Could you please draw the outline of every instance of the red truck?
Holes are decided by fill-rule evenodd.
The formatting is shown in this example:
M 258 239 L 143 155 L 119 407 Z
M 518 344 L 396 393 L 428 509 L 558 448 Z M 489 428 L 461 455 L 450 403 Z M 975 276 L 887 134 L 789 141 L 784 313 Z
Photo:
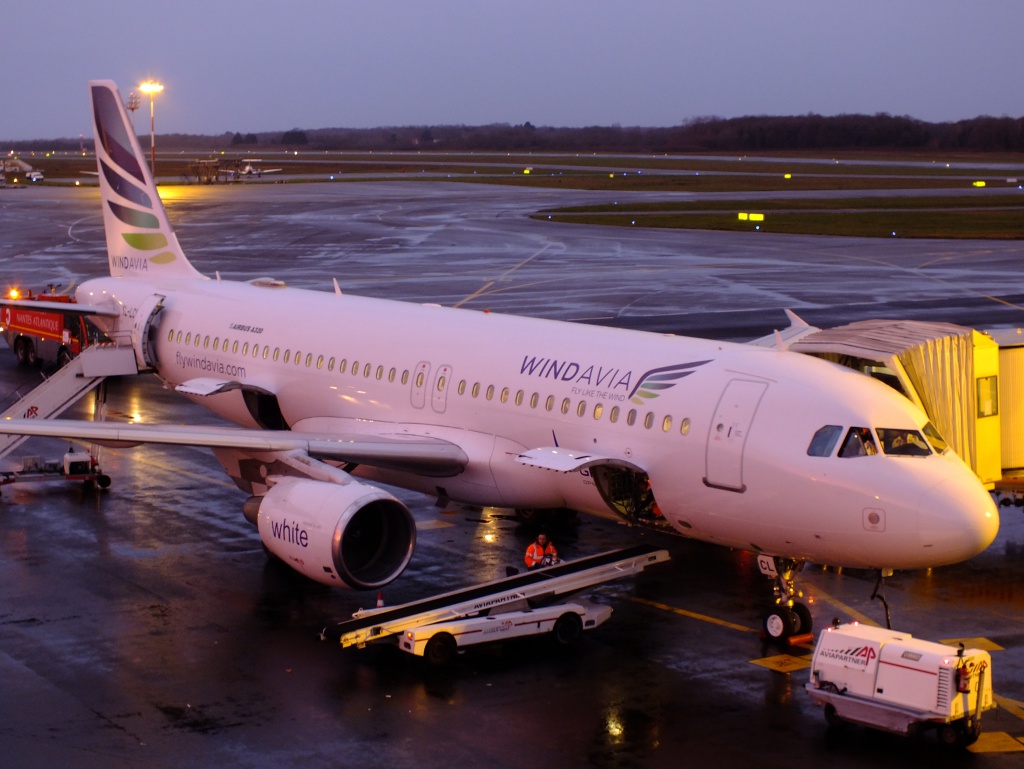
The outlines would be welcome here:
M 79 354 L 88 343 L 88 332 L 84 318 L 74 313 L 63 313 L 51 310 L 42 311 L 22 307 L 0 306 L 0 333 L 14 352 L 20 364 L 34 366 L 44 363 L 54 363 L 62 365 Z M 9 291 L 8 298 L 74 304 L 73 297 L 58 294 L 51 288 L 48 292 L 35 295 L 28 291 L 26 295 L 16 290 Z

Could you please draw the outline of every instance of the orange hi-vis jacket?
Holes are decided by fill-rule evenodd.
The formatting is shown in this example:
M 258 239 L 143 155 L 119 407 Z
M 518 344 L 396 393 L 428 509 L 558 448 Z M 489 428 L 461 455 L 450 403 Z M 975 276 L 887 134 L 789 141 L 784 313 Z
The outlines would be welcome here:
M 527 549 L 524 560 L 528 568 L 532 568 L 540 564 L 545 555 L 551 556 L 551 561 L 558 558 L 557 551 L 553 544 L 549 541 L 544 549 L 536 542 L 531 543 Z

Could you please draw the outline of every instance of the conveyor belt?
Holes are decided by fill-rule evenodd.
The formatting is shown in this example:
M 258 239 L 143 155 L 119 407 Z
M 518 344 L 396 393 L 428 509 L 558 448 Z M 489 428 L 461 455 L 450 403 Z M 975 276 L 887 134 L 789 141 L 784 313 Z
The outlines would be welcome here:
M 409 627 L 467 616 L 482 615 L 502 605 L 521 601 L 574 593 L 591 586 L 642 571 L 646 566 L 668 560 L 668 551 L 647 545 L 640 545 L 558 564 L 394 607 L 359 611 L 352 619 L 324 629 L 324 638 L 339 641 L 342 646 L 358 644 L 401 632 Z

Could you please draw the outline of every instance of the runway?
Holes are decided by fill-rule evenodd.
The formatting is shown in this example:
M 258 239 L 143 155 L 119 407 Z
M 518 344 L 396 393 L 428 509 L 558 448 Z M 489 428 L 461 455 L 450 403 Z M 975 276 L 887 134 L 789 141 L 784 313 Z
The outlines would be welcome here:
M 809 649 L 780 650 L 763 644 L 757 632 L 763 602 L 770 592 L 750 555 L 585 518 L 552 532 L 565 558 L 646 542 L 669 548 L 673 562 L 594 592 L 616 613 L 569 655 L 535 641 L 467 654 L 448 672 L 429 671 L 393 649 L 339 650 L 316 637 L 321 627 L 375 601 L 376 595 L 328 591 L 267 563 L 256 533 L 240 514 L 245 495 L 228 482 L 207 450 L 146 447 L 102 453 L 113 487 L 104 495 L 59 483 L 5 487 L 0 515 L 0 737 L 5 765 L 42 767 L 423 766 L 650 767 L 821 764 L 837 767 L 1016 766 L 1024 733 L 1024 512 L 1002 507 L 1002 532 L 988 551 L 964 565 L 893 576 L 887 590 L 894 626 L 930 640 L 981 639 L 993 646 L 994 685 L 1002 707 L 986 718 L 983 738 L 970 758 L 943 750 L 932 737 L 911 741 L 855 728 L 833 732 L 802 690 Z M 199 270 L 233 279 L 272 276 L 300 286 L 375 296 L 727 339 L 758 337 L 785 323 L 784 307 L 826 326 L 873 317 L 918 318 L 977 326 L 1024 325 L 1021 242 L 888 241 L 590 228 L 531 220 L 527 216 L 548 206 L 607 202 L 607 194 L 419 182 L 166 188 L 166 204 L 183 246 Z M 103 274 L 107 265 L 96 190 L 44 187 L 0 191 L 0 262 L 4 281 L 37 288 Z M 502 510 L 441 509 L 420 495 L 398 491 L 418 520 L 419 544 L 410 569 L 383 594 L 390 605 L 503 575 L 506 564 L 517 564 L 533 534 Z M 873 575 L 808 568 L 801 577 L 819 628 L 835 617 L 881 623 L 885 613 L 871 595 Z M 152 422 L 208 423 L 214 418 L 146 377 L 112 383 L 110 408 Z M 0 396 L 25 383 L 31 375 L 0 348 Z M 59 457 L 68 445 L 39 438 L 15 453 Z

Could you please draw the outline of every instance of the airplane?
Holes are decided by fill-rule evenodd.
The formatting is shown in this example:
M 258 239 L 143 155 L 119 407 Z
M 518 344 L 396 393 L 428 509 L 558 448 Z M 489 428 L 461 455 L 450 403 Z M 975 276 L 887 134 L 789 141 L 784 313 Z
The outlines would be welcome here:
M 413 557 L 417 526 L 408 508 L 377 483 L 423 492 L 440 502 L 531 510 L 562 508 L 654 526 L 694 539 L 756 553 L 760 569 L 773 579 L 774 596 L 763 621 L 772 639 L 810 631 L 813 620 L 795 581 L 803 562 L 875 570 L 879 573 L 957 563 L 984 550 L 998 534 L 998 510 L 978 479 L 946 445 L 922 411 L 901 394 L 859 372 L 788 350 L 781 336 L 773 348 L 354 296 L 334 291 L 298 290 L 270 277 L 238 282 L 204 276 L 190 263 L 175 237 L 114 82 L 92 81 L 90 89 L 110 276 L 89 279 L 76 287 L 77 307 L 117 343 L 133 348 L 138 367 L 237 426 L 147 425 L 60 419 L 0 421 L 0 432 L 87 440 L 105 445 L 173 444 L 209 447 L 237 486 L 251 495 L 242 508 L 270 554 L 318 583 L 373 591 L 398 577 Z M 886 452 L 897 434 L 915 451 Z
M 234 178 L 244 176 L 250 177 L 254 176 L 258 178 L 265 174 L 275 173 L 284 170 L 281 168 L 273 168 L 267 169 L 260 167 L 254 164 L 261 163 L 260 159 L 245 158 L 236 162 L 235 167 L 229 170 L 229 174 Z

